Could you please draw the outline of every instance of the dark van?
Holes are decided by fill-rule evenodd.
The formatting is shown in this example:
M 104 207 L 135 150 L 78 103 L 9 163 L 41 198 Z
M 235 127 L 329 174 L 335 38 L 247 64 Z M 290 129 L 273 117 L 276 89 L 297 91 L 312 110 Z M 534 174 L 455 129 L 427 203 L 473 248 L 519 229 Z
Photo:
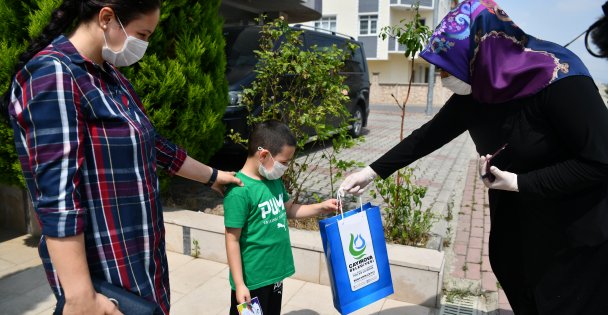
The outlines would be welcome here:
M 246 137 L 249 133 L 247 122 L 248 109 L 241 104 L 241 95 L 244 88 L 250 87 L 256 76 L 254 69 L 257 63 L 257 59 L 254 51 L 259 49 L 259 43 L 261 26 L 246 26 L 224 27 L 224 35 L 226 43 L 225 50 L 227 58 L 226 76 L 229 86 L 229 103 L 223 118 L 228 133 L 232 129 L 239 132 Z M 307 49 L 315 45 L 319 48 L 330 47 L 335 43 L 337 47 L 344 49 L 349 42 L 355 44 L 356 48 L 351 57 L 347 60 L 341 74 L 346 75 L 345 84 L 349 86 L 349 95 L 350 101 L 346 106 L 354 119 L 351 125 L 350 133 L 354 136 L 359 136 L 362 132 L 362 128 L 366 126 L 369 113 L 369 94 L 370 84 L 367 64 L 362 44 L 351 37 L 327 31 L 320 31 L 300 25 L 292 26 L 292 30 L 302 31 L 304 45 L 302 49 Z M 223 150 L 229 150 L 234 149 L 231 141 L 227 139 Z M 255 108 L 252 114 L 255 114 Z

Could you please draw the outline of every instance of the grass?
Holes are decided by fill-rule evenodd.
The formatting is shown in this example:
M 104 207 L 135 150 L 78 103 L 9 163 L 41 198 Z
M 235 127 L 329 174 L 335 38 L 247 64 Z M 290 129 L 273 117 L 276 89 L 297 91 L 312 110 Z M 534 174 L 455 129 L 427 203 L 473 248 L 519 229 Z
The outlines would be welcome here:
M 449 202 L 447 206 L 447 216 L 446 214 L 445 219 L 448 223 L 449 222 L 453 220 L 453 210 L 454 204 L 453 200 Z
M 288 222 L 289 227 L 292 228 L 300 229 L 305 230 L 318 231 L 319 227 L 318 222 L 323 219 L 320 215 L 319 218 L 315 217 L 308 218 L 302 219 L 289 219 Z
M 197 258 L 200 256 L 200 248 L 198 240 L 194 239 L 193 238 L 192 245 L 193 243 L 192 254 L 191 252 L 192 257 Z
M 444 290 L 444 294 L 446 298 L 446 301 L 450 303 L 454 302 L 455 299 L 461 299 L 465 297 L 475 295 L 469 290 L 471 289 L 462 289 L 458 289 Z
M 450 247 L 451 243 L 452 233 L 452 227 L 450 226 L 449 225 L 446 229 L 446 236 L 443 240 L 443 247 L 445 248 Z

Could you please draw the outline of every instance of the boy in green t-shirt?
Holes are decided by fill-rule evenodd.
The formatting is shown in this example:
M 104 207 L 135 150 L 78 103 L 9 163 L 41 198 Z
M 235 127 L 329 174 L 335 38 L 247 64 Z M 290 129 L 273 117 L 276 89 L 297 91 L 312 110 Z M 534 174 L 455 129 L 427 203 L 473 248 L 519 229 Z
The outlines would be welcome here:
M 295 273 L 290 241 L 287 219 L 311 217 L 323 213 L 330 213 L 338 210 L 337 199 L 330 199 L 321 203 L 306 205 L 296 204 L 291 201 L 281 179 L 295 152 L 296 139 L 286 125 L 277 121 L 267 121 L 256 126 L 251 134 L 248 145 L 248 157 L 243 168 L 235 176 L 243 181 L 244 186 L 233 186 L 228 189 L 224 201 L 224 221 L 226 229 L 226 242 L 227 256 L 230 269 L 231 299 L 230 315 L 238 315 L 237 305 L 249 301 L 257 296 L 264 315 L 280 315 L 282 295 L 282 281 Z

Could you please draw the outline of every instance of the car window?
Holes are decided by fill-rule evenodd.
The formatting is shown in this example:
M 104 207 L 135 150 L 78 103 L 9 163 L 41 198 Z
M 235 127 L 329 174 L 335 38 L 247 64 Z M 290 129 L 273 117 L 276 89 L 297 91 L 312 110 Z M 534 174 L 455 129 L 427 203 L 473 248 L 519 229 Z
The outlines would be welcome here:
M 340 39 L 313 33 L 306 33 L 306 46 L 311 47 L 315 45 L 320 49 L 332 47 L 334 44 L 340 48 L 344 45 L 344 40 Z
M 327 36 L 319 34 L 311 33 L 306 33 L 306 43 L 308 48 L 314 45 L 321 49 L 325 48 L 330 47 L 335 44 L 339 48 L 345 50 L 349 49 L 347 45 L 348 41 L 342 38 L 336 37 Z M 361 51 L 361 47 L 357 43 L 351 42 L 355 45 L 354 50 L 350 51 L 350 55 L 348 57 L 345 61 L 345 66 L 343 71 L 348 72 L 364 72 L 363 57 Z
M 364 64 L 363 57 L 361 49 L 361 46 L 356 43 L 351 43 L 354 45 L 354 49 L 351 52 L 351 54 L 347 60 L 345 60 L 345 71 L 348 72 L 364 72 Z
M 254 52 L 254 51 L 259 49 L 260 29 L 256 27 L 250 28 L 232 28 L 224 29 L 224 35 L 226 44 L 225 51 L 227 59 L 226 76 L 229 84 L 233 84 L 238 82 L 248 75 L 252 73 L 257 62 L 257 57 Z

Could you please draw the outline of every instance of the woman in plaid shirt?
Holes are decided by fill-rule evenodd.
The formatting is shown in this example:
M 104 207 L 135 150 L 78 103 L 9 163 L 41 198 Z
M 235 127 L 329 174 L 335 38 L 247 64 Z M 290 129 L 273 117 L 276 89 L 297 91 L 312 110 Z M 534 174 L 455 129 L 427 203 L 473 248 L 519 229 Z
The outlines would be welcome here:
M 65 1 L 52 13 L 52 19 L 40 36 L 32 41 L 27 51 L 22 55 L 6 101 L 15 136 L 17 150 L 30 195 L 43 230 L 39 250 L 49 282 L 58 300 L 65 301 L 64 314 L 120 314 L 119 310 L 106 297 L 95 292 L 91 278 L 99 278 L 121 287 L 158 304 L 164 314 L 169 314 L 170 296 L 167 260 L 165 249 L 163 217 L 156 171 L 158 165 L 171 173 L 212 185 L 213 189 L 221 193 L 225 184 L 240 183 L 232 173 L 215 170 L 187 156 L 185 151 L 158 135 L 144 111 L 143 105 L 129 82 L 115 67 L 131 65 L 143 57 L 147 43 L 159 20 L 160 0 L 112 1 Z M 76 25 L 67 36 L 62 35 L 71 25 Z

